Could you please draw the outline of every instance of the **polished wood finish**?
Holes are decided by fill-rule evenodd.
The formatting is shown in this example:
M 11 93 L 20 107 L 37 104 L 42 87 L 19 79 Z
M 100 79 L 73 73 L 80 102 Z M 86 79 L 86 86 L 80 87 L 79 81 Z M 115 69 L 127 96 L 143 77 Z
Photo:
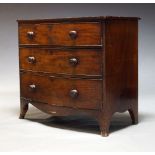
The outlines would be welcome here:
M 31 20 L 17 20 L 19 24 L 30 23 L 36 24 L 37 23 L 58 23 L 59 21 L 59 23 L 63 22 L 61 23 L 70 22 L 96 22 L 100 21 L 113 20 L 138 20 L 141 18 L 137 17 L 127 17 L 111 16 L 101 16 L 95 17 L 91 16 L 93 17 L 81 17 L 67 18 L 63 18 L 47 19 L 37 19 L 33 20 L 35 19 Z
M 101 36 L 100 38 L 101 32 L 101 24 L 96 22 L 97 23 L 94 22 L 90 23 L 52 23 L 44 24 L 46 23 L 38 24 L 21 24 L 19 27 L 19 43 L 25 45 L 23 44 L 29 45 L 27 44 L 42 45 L 62 45 L 69 46 L 88 45 L 101 45 Z
M 123 112 L 128 111 L 132 120 L 132 124 L 138 124 L 138 22 L 139 18 L 135 17 L 84 17 L 82 18 L 44 19 L 42 20 L 18 20 L 19 26 L 19 49 L 20 67 L 21 107 L 20 118 L 24 118 L 28 108 L 28 104 L 30 103 L 39 109 L 54 116 L 77 115 L 86 114 L 96 119 L 99 124 L 102 136 L 108 136 L 111 118 L 115 112 Z
M 105 129 L 104 133 L 109 133 L 110 122 L 112 115 L 116 112 L 124 112 L 127 110 L 129 111 L 133 124 L 138 123 L 138 43 L 138 21 L 122 20 L 112 20 L 106 21 L 105 40 L 105 49 L 104 47 L 105 52 L 103 56 L 103 60 L 105 61 L 104 70 L 105 71 L 103 84 L 104 84 L 103 90 L 104 94 L 103 103 L 104 103 L 103 108 L 103 117 L 100 122 L 101 130 Z
M 26 70 L 40 71 L 45 72 L 49 72 L 58 74 L 67 73 L 65 74 L 82 75 L 102 75 L 102 64 L 100 63 L 102 59 L 102 52 L 101 50 L 93 49 L 81 49 L 71 50 L 67 49 L 67 50 L 45 48 L 41 49 L 33 48 L 20 48 L 20 54 L 19 52 L 20 58 L 20 68 Z M 35 60 L 29 60 L 29 58 L 33 59 Z M 73 60 L 78 62 L 72 62 Z M 93 66 L 93 71 L 92 68 L 92 64 Z
M 25 102 L 27 101 L 21 98 L 20 101 L 20 114 L 19 118 L 22 119 L 24 119 L 25 115 L 28 110 L 28 102 Z
M 36 74 L 31 74 L 30 72 L 28 73 L 21 74 L 21 97 L 23 97 L 34 100 L 34 101 L 38 101 L 49 104 L 59 106 L 64 106 L 76 108 L 95 109 L 100 109 L 101 102 L 102 100 L 102 95 L 99 93 L 95 93 L 97 92 L 101 92 L 102 90 L 102 80 L 98 80 L 94 79 L 95 80 L 89 79 L 78 79 L 72 78 L 74 79 L 55 78 L 47 76 L 40 76 Z M 75 99 L 72 95 L 72 93 L 70 92 L 74 90 L 78 90 L 78 95 Z

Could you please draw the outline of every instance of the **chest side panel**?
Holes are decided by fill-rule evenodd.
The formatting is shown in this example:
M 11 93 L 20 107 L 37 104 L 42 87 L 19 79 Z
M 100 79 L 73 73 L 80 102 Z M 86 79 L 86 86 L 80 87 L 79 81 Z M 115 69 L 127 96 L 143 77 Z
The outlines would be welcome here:
M 132 106 L 136 106 L 137 108 L 138 100 L 138 21 L 136 20 L 110 20 L 106 22 L 106 27 L 105 34 L 106 32 L 105 47 L 105 81 L 106 103 L 105 107 L 106 107 L 112 111 L 124 111 L 128 109 Z

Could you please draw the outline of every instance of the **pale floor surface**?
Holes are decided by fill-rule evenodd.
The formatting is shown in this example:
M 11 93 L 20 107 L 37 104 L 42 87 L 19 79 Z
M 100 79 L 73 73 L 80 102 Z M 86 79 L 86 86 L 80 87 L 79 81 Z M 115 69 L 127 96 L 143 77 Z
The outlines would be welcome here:
M 18 119 L 19 113 L 19 93 L 0 93 L 0 151 L 155 151 L 155 145 L 154 141 L 155 137 L 155 104 L 153 98 L 155 96 L 149 96 L 144 98 L 140 98 L 139 102 L 140 106 L 139 111 L 139 125 L 131 125 L 131 121 L 129 116 L 127 112 L 122 114 L 115 114 L 113 117 L 110 129 L 110 136 L 105 138 L 100 136 L 99 128 L 97 122 L 94 120 L 89 118 L 73 117 L 66 117 L 59 120 L 54 120 L 51 116 L 40 111 L 32 106 L 29 107 L 29 110 L 24 120 Z

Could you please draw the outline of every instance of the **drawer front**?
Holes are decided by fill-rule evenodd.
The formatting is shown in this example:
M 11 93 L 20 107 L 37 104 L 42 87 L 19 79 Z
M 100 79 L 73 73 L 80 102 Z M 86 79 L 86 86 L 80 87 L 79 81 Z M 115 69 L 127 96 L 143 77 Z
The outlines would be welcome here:
M 44 45 L 50 45 L 69 46 L 88 45 L 101 45 L 101 27 L 100 23 L 51 23 L 47 24 L 23 24 L 19 25 L 19 44 L 25 44 Z
M 85 79 L 69 79 L 55 78 L 51 78 L 47 76 L 36 75 L 28 73 L 25 73 L 21 74 L 21 97 L 22 97 L 34 100 L 34 101 L 38 101 L 46 103 L 57 106 L 63 106 L 75 108 L 90 109 L 99 109 L 101 104 L 102 98 L 102 84 L 101 80 Z
M 102 73 L 102 69 L 101 56 L 102 54 L 100 50 L 85 49 L 77 50 L 57 50 L 49 49 L 29 48 L 20 48 L 20 68 L 25 70 L 29 70 L 54 73 L 59 74 L 86 75 L 101 75 Z

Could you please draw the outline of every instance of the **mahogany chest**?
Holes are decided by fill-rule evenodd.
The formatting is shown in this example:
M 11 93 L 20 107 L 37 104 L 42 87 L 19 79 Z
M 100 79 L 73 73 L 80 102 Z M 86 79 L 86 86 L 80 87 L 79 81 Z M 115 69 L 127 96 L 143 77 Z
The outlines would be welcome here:
M 128 110 L 134 125 L 138 122 L 138 18 L 136 17 L 109 17 L 91 17 L 73 18 L 53 19 L 31 20 L 18 20 L 19 34 L 19 51 L 20 73 L 20 119 L 24 118 L 28 108 L 28 104 L 30 103 L 42 111 L 50 114 L 54 116 L 79 115 L 85 114 L 94 118 L 98 121 L 102 136 L 108 136 L 111 117 L 116 112 L 124 112 Z

